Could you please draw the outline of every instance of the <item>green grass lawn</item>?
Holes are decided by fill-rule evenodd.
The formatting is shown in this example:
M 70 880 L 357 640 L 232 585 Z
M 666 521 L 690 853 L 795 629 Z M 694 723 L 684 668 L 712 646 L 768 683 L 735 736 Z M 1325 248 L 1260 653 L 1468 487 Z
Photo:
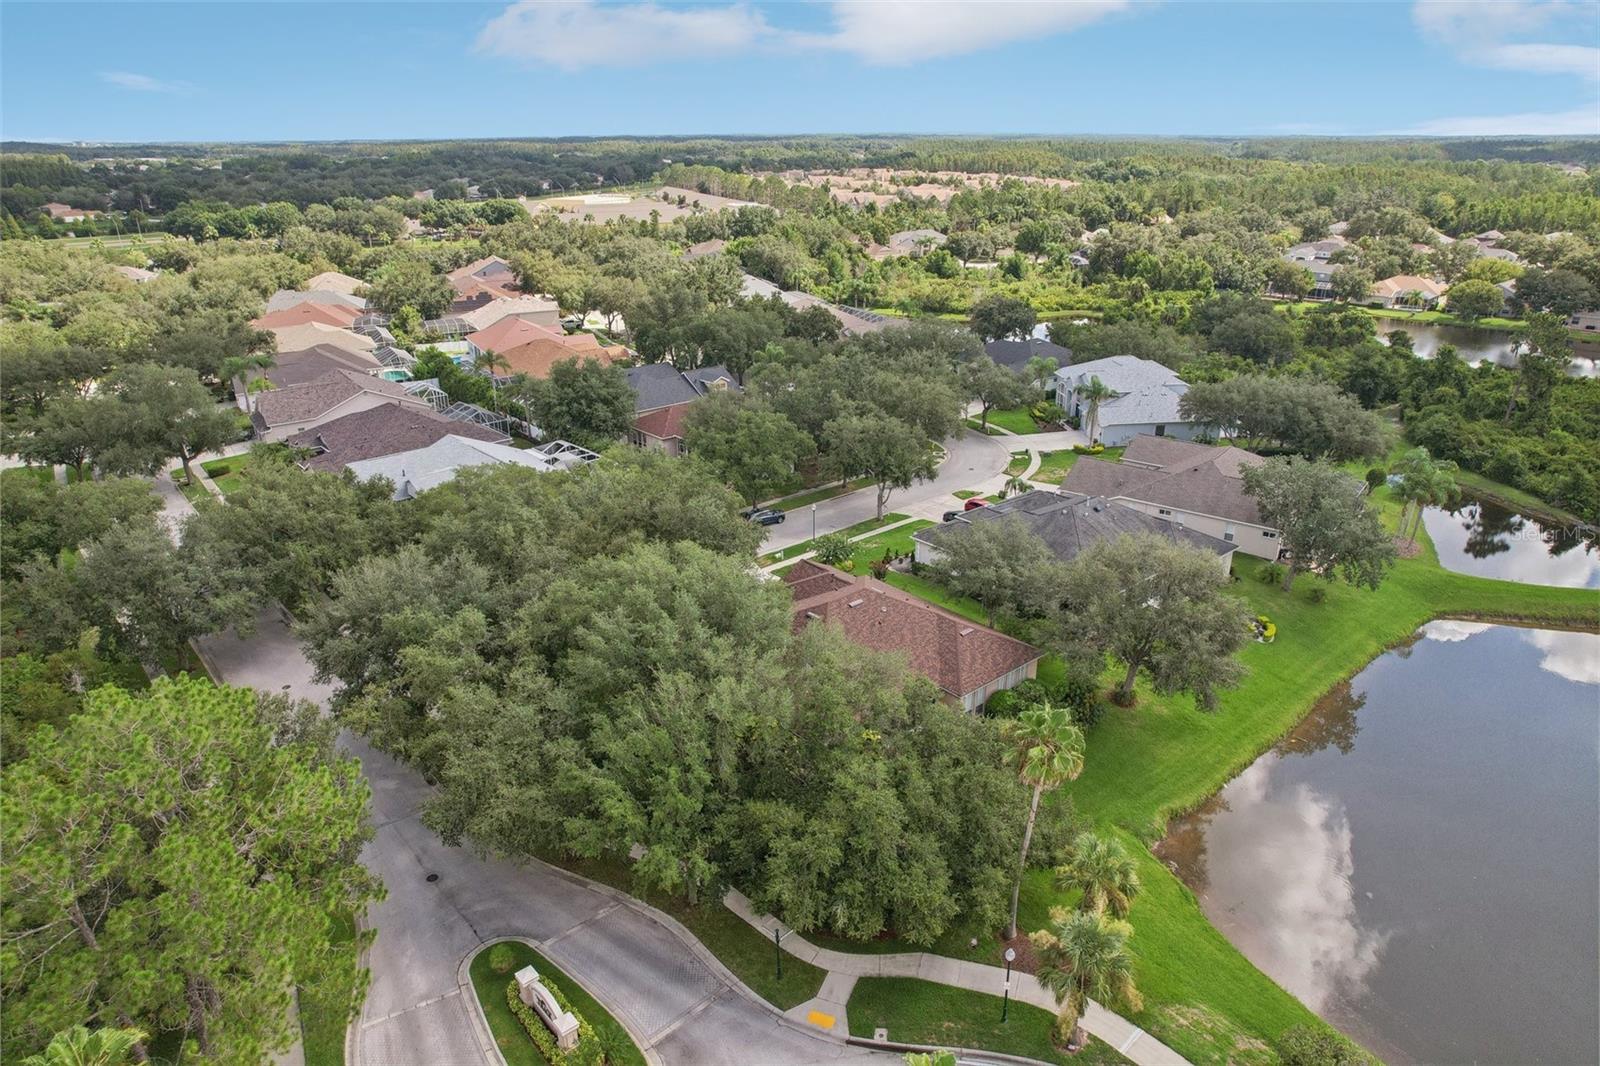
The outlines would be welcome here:
M 1375 318 L 1387 318 L 1404 319 L 1425 323 L 1489 329 L 1514 330 L 1522 328 L 1525 324 L 1522 320 L 1491 316 L 1475 319 L 1469 319 L 1457 316 L 1449 312 L 1400 308 L 1388 308 L 1360 305 L 1343 305 L 1349 309 L 1354 309 Z M 1303 310 L 1329 305 L 1324 301 L 1281 301 L 1278 306 Z
M 1039 431 L 1039 427 L 1031 415 L 1027 406 L 1003 410 L 990 410 L 988 418 L 989 424 L 1019 434 L 1031 434 Z
M 869 977 L 858 980 L 846 1007 L 852 1036 L 871 1037 L 876 1027 L 886 1027 L 890 1041 L 928 1045 L 978 1049 L 1027 1057 L 1050 1063 L 1114 1064 L 1130 1061 L 1095 1037 L 1074 1057 L 1055 1050 L 1050 1034 L 1056 1018 L 1052 1013 L 1026 1003 L 1011 1002 L 1006 1022 L 1001 1021 L 1003 998 L 912 978 Z
M 610 1049 L 606 1062 L 634 1066 L 644 1066 L 646 1059 L 622 1025 L 577 983 L 529 946 L 517 941 L 506 941 L 512 951 L 514 962 L 508 974 L 496 974 L 489 965 L 489 944 L 481 949 L 471 962 L 469 969 L 472 982 L 498 1048 L 508 1066 L 543 1066 L 546 1060 L 511 1011 L 507 998 L 507 987 L 516 971 L 526 965 L 533 965 L 546 985 L 559 989 L 575 1012 L 588 1022 L 604 1047 Z
M 773 508 L 786 513 L 848 493 L 871 484 L 870 479 L 862 478 L 851 481 L 848 485 L 832 484 L 800 494 L 788 497 L 772 503 Z
M 1027 451 L 1014 452 L 1010 453 L 1011 457 L 1005 472 L 1006 476 L 1011 477 L 1019 476 L 1025 471 L 1031 460 L 1031 453 Z
M 916 520 L 856 543 L 852 558 L 855 573 L 869 573 L 871 562 L 881 559 L 886 550 L 895 555 L 902 555 L 913 551 L 915 544 L 911 536 L 919 530 L 939 524 L 928 520 Z
M 333 1004 L 324 1001 L 311 992 L 302 989 L 299 999 L 299 1011 L 306 1066 L 343 1066 L 346 1033 L 349 1018 Z M 339 914 L 330 920 L 330 939 L 338 952 L 352 954 L 358 950 L 355 923 L 349 914 Z
M 248 452 L 240 455 L 213 460 L 200 464 L 201 468 L 225 496 L 237 491 L 246 484 L 254 460 Z
M 1030 481 L 1054 485 L 1059 485 L 1070 470 L 1082 456 L 1078 453 L 1068 449 L 1041 453 L 1041 461 L 1037 470 L 1028 477 Z M 1121 447 L 1111 447 L 1092 457 L 1108 461 L 1119 461 L 1125 449 Z
M 983 494 L 975 490 L 957 490 L 951 495 L 960 500 L 966 500 Z
M 1000 429 L 995 425 L 994 420 L 991 413 L 990 425 L 985 429 L 979 419 L 975 418 L 968 418 L 964 420 L 964 424 L 970 429 L 976 431 L 985 433 L 989 436 L 1000 436 L 1004 435 Z
M 904 514 L 889 512 L 884 515 L 883 519 L 868 519 L 838 531 L 849 537 L 855 536 L 907 518 Z M 813 549 L 814 541 L 808 540 L 776 552 L 761 556 L 757 560 L 758 564 L 765 566 L 785 558 L 793 558 Z
M 192 482 L 185 481 L 185 474 L 181 466 L 172 470 L 169 475 L 181 494 L 192 504 L 198 505 L 201 500 L 208 500 L 213 498 L 209 492 L 196 480 Z

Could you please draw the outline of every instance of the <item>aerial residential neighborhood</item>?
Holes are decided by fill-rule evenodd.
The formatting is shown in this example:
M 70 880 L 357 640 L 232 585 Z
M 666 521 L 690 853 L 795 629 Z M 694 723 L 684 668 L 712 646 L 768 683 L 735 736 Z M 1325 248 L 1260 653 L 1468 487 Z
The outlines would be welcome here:
M 652 3 L 61 5 L 0 4 L 0 1056 L 31 1066 L 813 1066 L 820 1063 L 1321 1066 L 1600 1062 L 1600 114 L 1593 96 L 1600 16 L 1592 4 L 1092 4 Z M 1282 56 L 1356 56 L 1384 74 L 1287 91 Z

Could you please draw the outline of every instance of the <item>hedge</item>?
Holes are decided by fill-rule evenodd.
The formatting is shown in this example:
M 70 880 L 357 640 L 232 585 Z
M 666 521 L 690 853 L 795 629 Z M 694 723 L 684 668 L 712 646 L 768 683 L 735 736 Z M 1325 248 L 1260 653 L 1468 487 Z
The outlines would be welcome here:
M 602 1066 L 605 1060 L 599 1039 L 586 1019 L 572 1010 L 569 1001 L 553 983 L 545 985 L 562 1011 L 571 1011 L 578 1020 L 579 1038 L 576 1047 L 569 1052 L 560 1049 L 553 1034 L 534 1010 L 520 1000 L 518 982 L 514 979 L 507 984 L 508 1003 L 512 1012 L 544 1058 L 552 1066 Z

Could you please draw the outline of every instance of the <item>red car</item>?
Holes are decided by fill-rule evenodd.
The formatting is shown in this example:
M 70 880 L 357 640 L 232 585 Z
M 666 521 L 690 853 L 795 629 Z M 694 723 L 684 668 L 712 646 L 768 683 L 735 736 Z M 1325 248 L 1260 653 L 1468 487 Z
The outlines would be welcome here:
M 964 512 L 988 505 L 988 501 L 980 497 L 973 497 L 966 500 L 963 507 Z

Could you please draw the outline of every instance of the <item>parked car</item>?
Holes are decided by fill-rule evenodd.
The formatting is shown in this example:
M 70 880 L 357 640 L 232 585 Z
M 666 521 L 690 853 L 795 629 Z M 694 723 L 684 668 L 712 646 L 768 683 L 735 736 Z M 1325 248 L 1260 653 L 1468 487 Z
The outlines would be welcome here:
M 786 516 L 784 512 L 768 508 L 762 509 L 749 509 L 743 513 L 748 520 L 762 526 L 780 524 L 785 521 Z
M 988 501 L 980 497 L 972 497 L 965 501 L 963 511 L 970 511 L 980 507 L 988 506 Z
M 964 512 L 960 510 L 951 510 L 943 513 L 942 522 L 950 522 L 960 517 Z

